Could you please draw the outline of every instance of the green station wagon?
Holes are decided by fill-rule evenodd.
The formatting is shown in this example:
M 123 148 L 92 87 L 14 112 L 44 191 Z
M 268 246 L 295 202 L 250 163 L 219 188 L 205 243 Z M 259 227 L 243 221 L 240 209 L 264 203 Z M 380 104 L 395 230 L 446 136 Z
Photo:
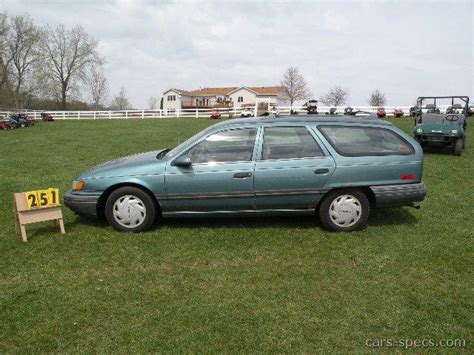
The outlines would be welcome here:
M 81 174 L 73 183 L 73 190 L 66 192 L 64 203 L 79 215 L 102 216 L 117 230 L 137 232 L 149 229 L 158 216 L 173 217 L 233 215 L 318 214 L 324 227 L 332 231 L 351 231 L 364 226 L 372 208 L 410 206 L 419 207 L 418 203 L 425 198 L 426 188 L 422 182 L 423 154 L 421 147 L 414 139 L 390 123 L 382 120 L 339 116 L 312 117 L 308 116 L 293 116 L 285 118 L 233 119 L 211 126 L 173 149 L 166 149 L 134 155 L 107 162 Z

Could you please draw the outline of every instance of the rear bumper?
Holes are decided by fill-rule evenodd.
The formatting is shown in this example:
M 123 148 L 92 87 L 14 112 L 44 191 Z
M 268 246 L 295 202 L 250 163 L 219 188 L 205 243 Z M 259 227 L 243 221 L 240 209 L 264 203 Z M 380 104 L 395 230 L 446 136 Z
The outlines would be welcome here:
M 370 186 L 375 196 L 377 208 L 390 207 L 398 207 L 402 206 L 413 205 L 413 203 L 423 201 L 427 192 L 426 186 L 422 183 L 415 183 L 411 184 L 386 185 L 376 186 Z
M 64 196 L 64 204 L 75 213 L 85 216 L 97 216 L 97 204 L 100 196 L 90 195 L 85 195 L 73 194 L 71 189 Z

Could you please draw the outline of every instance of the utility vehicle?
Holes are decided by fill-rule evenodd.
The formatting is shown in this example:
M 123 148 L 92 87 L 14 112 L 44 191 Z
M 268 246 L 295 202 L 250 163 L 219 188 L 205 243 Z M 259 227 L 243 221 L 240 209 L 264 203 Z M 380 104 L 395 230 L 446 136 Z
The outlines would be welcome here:
M 414 137 L 419 142 L 422 147 L 433 146 L 450 148 L 453 155 L 460 156 L 465 146 L 467 122 L 467 113 L 469 109 L 469 97 L 465 96 L 433 96 L 429 97 L 419 97 L 417 100 L 417 115 L 415 119 Z

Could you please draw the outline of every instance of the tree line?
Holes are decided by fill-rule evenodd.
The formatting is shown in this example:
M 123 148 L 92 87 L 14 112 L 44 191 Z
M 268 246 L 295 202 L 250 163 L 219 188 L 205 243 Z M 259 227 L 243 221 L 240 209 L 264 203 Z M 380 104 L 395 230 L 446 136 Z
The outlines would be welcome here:
M 92 109 L 96 110 L 108 108 L 117 109 L 124 109 L 129 108 L 130 104 L 124 88 L 114 97 L 108 106 L 107 102 L 109 93 L 109 84 L 103 70 L 104 58 L 98 51 L 98 42 L 93 38 L 79 25 L 69 28 L 63 25 L 52 28 L 48 26 L 43 27 L 36 25 L 29 15 L 11 16 L 0 14 L 0 108 L 11 109 L 29 108 L 44 109 L 79 110 Z M 89 99 L 85 102 L 81 98 L 84 92 Z
M 306 80 L 303 75 L 297 67 L 290 67 L 285 70 L 281 83 L 288 91 L 288 97 L 291 107 L 295 101 L 311 99 L 313 94 L 309 88 Z M 319 100 L 323 105 L 330 106 L 338 106 L 347 105 L 350 94 L 350 89 L 340 86 L 334 86 L 334 87 L 323 93 L 319 96 Z M 387 100 L 385 95 L 381 90 L 377 89 L 370 94 L 370 96 L 367 101 L 370 106 L 382 106 L 386 104 Z

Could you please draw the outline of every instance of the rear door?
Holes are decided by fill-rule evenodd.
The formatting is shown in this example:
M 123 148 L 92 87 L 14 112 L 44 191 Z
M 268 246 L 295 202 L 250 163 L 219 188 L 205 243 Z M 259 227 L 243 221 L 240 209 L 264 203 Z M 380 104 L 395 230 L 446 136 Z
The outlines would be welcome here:
M 256 202 L 257 209 L 264 210 L 268 209 L 275 210 L 311 209 L 315 208 L 325 191 L 325 186 L 335 169 L 335 162 L 324 147 L 320 143 L 319 139 L 305 126 L 265 126 L 263 130 L 263 135 L 257 156 L 254 179 Z

